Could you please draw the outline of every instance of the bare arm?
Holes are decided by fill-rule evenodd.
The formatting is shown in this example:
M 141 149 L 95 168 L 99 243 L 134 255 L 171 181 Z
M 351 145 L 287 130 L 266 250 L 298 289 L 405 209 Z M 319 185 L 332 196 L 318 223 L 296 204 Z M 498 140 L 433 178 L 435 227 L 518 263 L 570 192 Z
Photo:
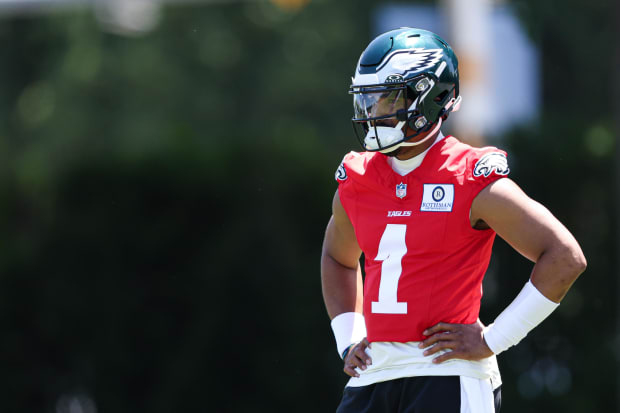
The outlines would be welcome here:
M 359 261 L 361 253 L 353 227 L 340 201 L 337 191 L 333 197 L 332 210 L 332 215 L 326 229 L 321 259 L 321 274 L 323 297 L 329 316 L 332 320 L 340 314 L 352 312 L 363 313 L 363 285 Z M 351 346 L 344 360 L 344 372 L 350 376 L 359 377 L 356 368 L 364 370 L 373 362 L 364 349 L 371 345 L 365 338 Z
M 321 260 L 321 273 L 323 297 L 330 319 L 344 312 L 355 312 L 362 313 L 363 292 L 361 270 L 359 263 L 361 252 L 351 223 L 339 199 L 338 192 L 333 197 L 332 210 L 332 216 L 327 226 L 323 246 Z
M 577 242 L 570 232 L 543 206 L 530 198 L 510 179 L 504 178 L 489 185 L 474 199 L 471 209 L 471 222 L 484 221 L 518 252 L 535 263 L 531 276 L 532 283 L 545 297 L 557 303 L 563 298 L 572 284 L 585 269 L 586 260 Z

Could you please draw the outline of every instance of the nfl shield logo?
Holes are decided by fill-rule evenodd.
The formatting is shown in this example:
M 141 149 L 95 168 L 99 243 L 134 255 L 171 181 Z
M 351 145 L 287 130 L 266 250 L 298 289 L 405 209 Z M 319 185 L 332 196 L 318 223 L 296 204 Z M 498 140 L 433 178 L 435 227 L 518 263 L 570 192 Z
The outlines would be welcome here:
M 396 185 L 396 196 L 401 199 L 405 197 L 407 192 L 407 184 L 403 184 L 401 181 L 401 183 Z

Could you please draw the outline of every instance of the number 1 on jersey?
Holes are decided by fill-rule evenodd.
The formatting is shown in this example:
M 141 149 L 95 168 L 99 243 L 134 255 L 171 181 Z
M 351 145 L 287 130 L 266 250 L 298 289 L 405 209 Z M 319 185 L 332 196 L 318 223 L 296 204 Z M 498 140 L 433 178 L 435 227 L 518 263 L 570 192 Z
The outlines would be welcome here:
M 378 253 L 375 259 L 377 261 L 382 261 L 381 276 L 379 287 L 378 301 L 371 303 L 371 309 L 372 313 L 394 314 L 407 314 L 407 302 L 397 302 L 397 292 L 399 280 L 402 273 L 402 259 L 407 251 L 405 240 L 406 230 L 406 225 L 402 224 L 387 224 L 379 244 Z

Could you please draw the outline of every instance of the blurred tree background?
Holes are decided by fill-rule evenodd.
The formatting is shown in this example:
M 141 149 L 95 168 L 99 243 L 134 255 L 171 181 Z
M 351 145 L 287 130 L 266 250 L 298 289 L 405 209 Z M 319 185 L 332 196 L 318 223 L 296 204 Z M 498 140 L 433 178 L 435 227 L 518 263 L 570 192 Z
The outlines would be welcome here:
M 347 89 L 357 58 L 371 38 L 370 15 L 377 3 L 366 0 L 328 1 L 285 1 L 281 0 L 166 6 L 155 30 L 132 38 L 102 31 L 90 8 L 33 16 L 6 16 L 0 20 L 0 275 L 0 412 L 215 412 L 334 411 L 346 382 L 321 298 L 318 266 L 322 239 L 336 185 L 332 175 L 345 152 L 358 149 L 350 127 L 351 105 Z M 581 243 L 590 266 L 556 313 L 516 347 L 498 357 L 504 380 L 504 412 L 617 411 L 618 364 L 616 255 L 614 157 L 615 146 L 612 86 L 619 71 L 613 57 L 618 25 L 612 0 L 521 1 L 507 2 L 516 9 L 542 57 L 543 111 L 538 122 L 510 131 L 498 145 L 509 151 L 513 178 L 566 224 Z M 491 295 L 483 301 L 482 320 L 488 323 L 512 300 L 527 278 L 532 265 L 498 239 L 489 273 Z

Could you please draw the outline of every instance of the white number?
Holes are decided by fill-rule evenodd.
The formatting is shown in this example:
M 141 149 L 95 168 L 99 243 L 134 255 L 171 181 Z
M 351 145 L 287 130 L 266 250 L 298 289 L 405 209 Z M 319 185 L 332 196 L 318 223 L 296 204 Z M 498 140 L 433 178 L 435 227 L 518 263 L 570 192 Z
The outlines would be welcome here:
M 379 244 L 378 253 L 375 260 L 382 261 L 381 274 L 381 278 L 379 288 L 378 301 L 371 303 L 371 309 L 372 313 L 396 314 L 407 314 L 407 302 L 397 302 L 397 294 L 398 284 L 402 271 L 402 259 L 407 251 L 405 240 L 406 229 L 406 225 L 400 224 L 387 224 Z

